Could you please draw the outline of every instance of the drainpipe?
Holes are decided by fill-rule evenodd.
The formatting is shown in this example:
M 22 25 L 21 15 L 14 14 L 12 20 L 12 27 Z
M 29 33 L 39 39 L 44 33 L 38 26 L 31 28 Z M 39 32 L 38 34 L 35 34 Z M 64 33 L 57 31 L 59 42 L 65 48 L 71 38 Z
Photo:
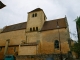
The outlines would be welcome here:
M 59 28 L 60 28 L 58 21 L 57 19 L 57 26 L 59 37 L 59 43 L 60 47 L 59 45 L 60 49 L 60 60 L 64 59 L 62 57 L 61 45 L 60 34 Z

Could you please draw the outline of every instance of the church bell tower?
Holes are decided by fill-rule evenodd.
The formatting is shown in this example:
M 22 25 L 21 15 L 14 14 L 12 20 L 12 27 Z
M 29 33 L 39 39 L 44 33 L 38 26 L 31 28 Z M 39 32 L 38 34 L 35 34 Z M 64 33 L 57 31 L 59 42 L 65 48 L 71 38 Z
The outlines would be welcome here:
M 42 9 L 41 8 L 37 8 L 29 12 L 28 13 L 28 17 L 26 29 L 27 43 L 32 43 L 37 41 L 35 40 L 40 40 L 39 36 L 40 38 L 40 35 L 39 35 L 43 25 L 46 20 L 46 16 Z

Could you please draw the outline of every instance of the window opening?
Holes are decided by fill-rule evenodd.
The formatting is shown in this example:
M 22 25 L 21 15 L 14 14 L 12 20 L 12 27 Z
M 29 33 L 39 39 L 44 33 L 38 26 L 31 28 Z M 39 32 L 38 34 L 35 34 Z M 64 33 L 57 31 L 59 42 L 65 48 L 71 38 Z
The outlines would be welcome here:
M 34 14 L 32 14 L 32 17 L 34 17 Z
M 32 28 L 30 28 L 30 31 L 32 31 Z
M 36 31 L 38 31 L 38 27 L 36 27 Z
M 2 47 L 0 47 L 0 51 L 2 51 Z
M 37 13 L 35 13 L 35 17 L 37 17 Z
M 57 40 L 55 40 L 54 44 L 55 48 L 59 48 L 59 41 Z
M 35 27 L 33 27 L 33 31 L 35 31 Z

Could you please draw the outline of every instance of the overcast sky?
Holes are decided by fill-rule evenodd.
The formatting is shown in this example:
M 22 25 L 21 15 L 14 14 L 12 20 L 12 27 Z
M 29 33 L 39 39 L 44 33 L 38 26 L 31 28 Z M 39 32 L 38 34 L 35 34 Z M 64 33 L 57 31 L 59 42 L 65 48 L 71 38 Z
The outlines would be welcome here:
M 68 21 L 69 27 L 70 32 L 75 33 L 76 33 L 76 26 L 75 21 L 74 21 L 77 16 L 80 16 L 80 0 L 1 0 L 6 6 L 6 7 L 0 10 L 0 28 L 4 28 L 2 27 L 6 26 L 19 23 L 27 21 L 27 13 L 32 10 L 36 8 L 42 8 L 44 11 L 47 17 L 47 20 L 51 20 L 60 18 L 64 18 L 66 14 L 66 16 Z M 75 40 L 77 39 L 75 37 L 71 35 L 71 38 Z

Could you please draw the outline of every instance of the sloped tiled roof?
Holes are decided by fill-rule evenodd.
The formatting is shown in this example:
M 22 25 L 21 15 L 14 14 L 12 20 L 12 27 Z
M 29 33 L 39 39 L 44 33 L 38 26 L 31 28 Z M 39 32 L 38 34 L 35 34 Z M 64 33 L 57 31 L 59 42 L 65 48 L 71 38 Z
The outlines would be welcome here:
M 41 30 L 42 31 L 50 30 L 55 29 L 57 29 L 57 26 L 59 26 L 59 28 L 66 28 L 67 27 L 66 23 L 65 18 L 60 18 L 62 19 L 58 19 L 47 21 L 45 21 Z M 22 22 L 24 23 L 21 23 L 13 25 L 7 26 L 3 29 L 2 33 L 7 32 L 18 30 L 26 29 L 27 22 Z
M 23 23 L 16 24 L 8 26 L 7 26 L 3 29 L 2 33 L 12 31 L 24 29 L 26 29 L 27 22 L 23 22 Z
M 27 13 L 30 13 L 39 11 L 43 11 L 44 14 L 46 18 L 47 20 L 47 18 L 43 10 L 44 9 L 38 8 L 35 9 Z
M 38 11 L 43 11 L 41 8 L 37 8 L 33 10 L 27 13 Z
M 59 28 L 66 28 L 67 27 L 66 23 L 65 18 L 60 18 L 62 19 L 57 19 L 49 21 L 46 21 L 43 26 L 41 30 L 43 31 L 48 30 L 57 29 L 57 26 L 59 26 Z

